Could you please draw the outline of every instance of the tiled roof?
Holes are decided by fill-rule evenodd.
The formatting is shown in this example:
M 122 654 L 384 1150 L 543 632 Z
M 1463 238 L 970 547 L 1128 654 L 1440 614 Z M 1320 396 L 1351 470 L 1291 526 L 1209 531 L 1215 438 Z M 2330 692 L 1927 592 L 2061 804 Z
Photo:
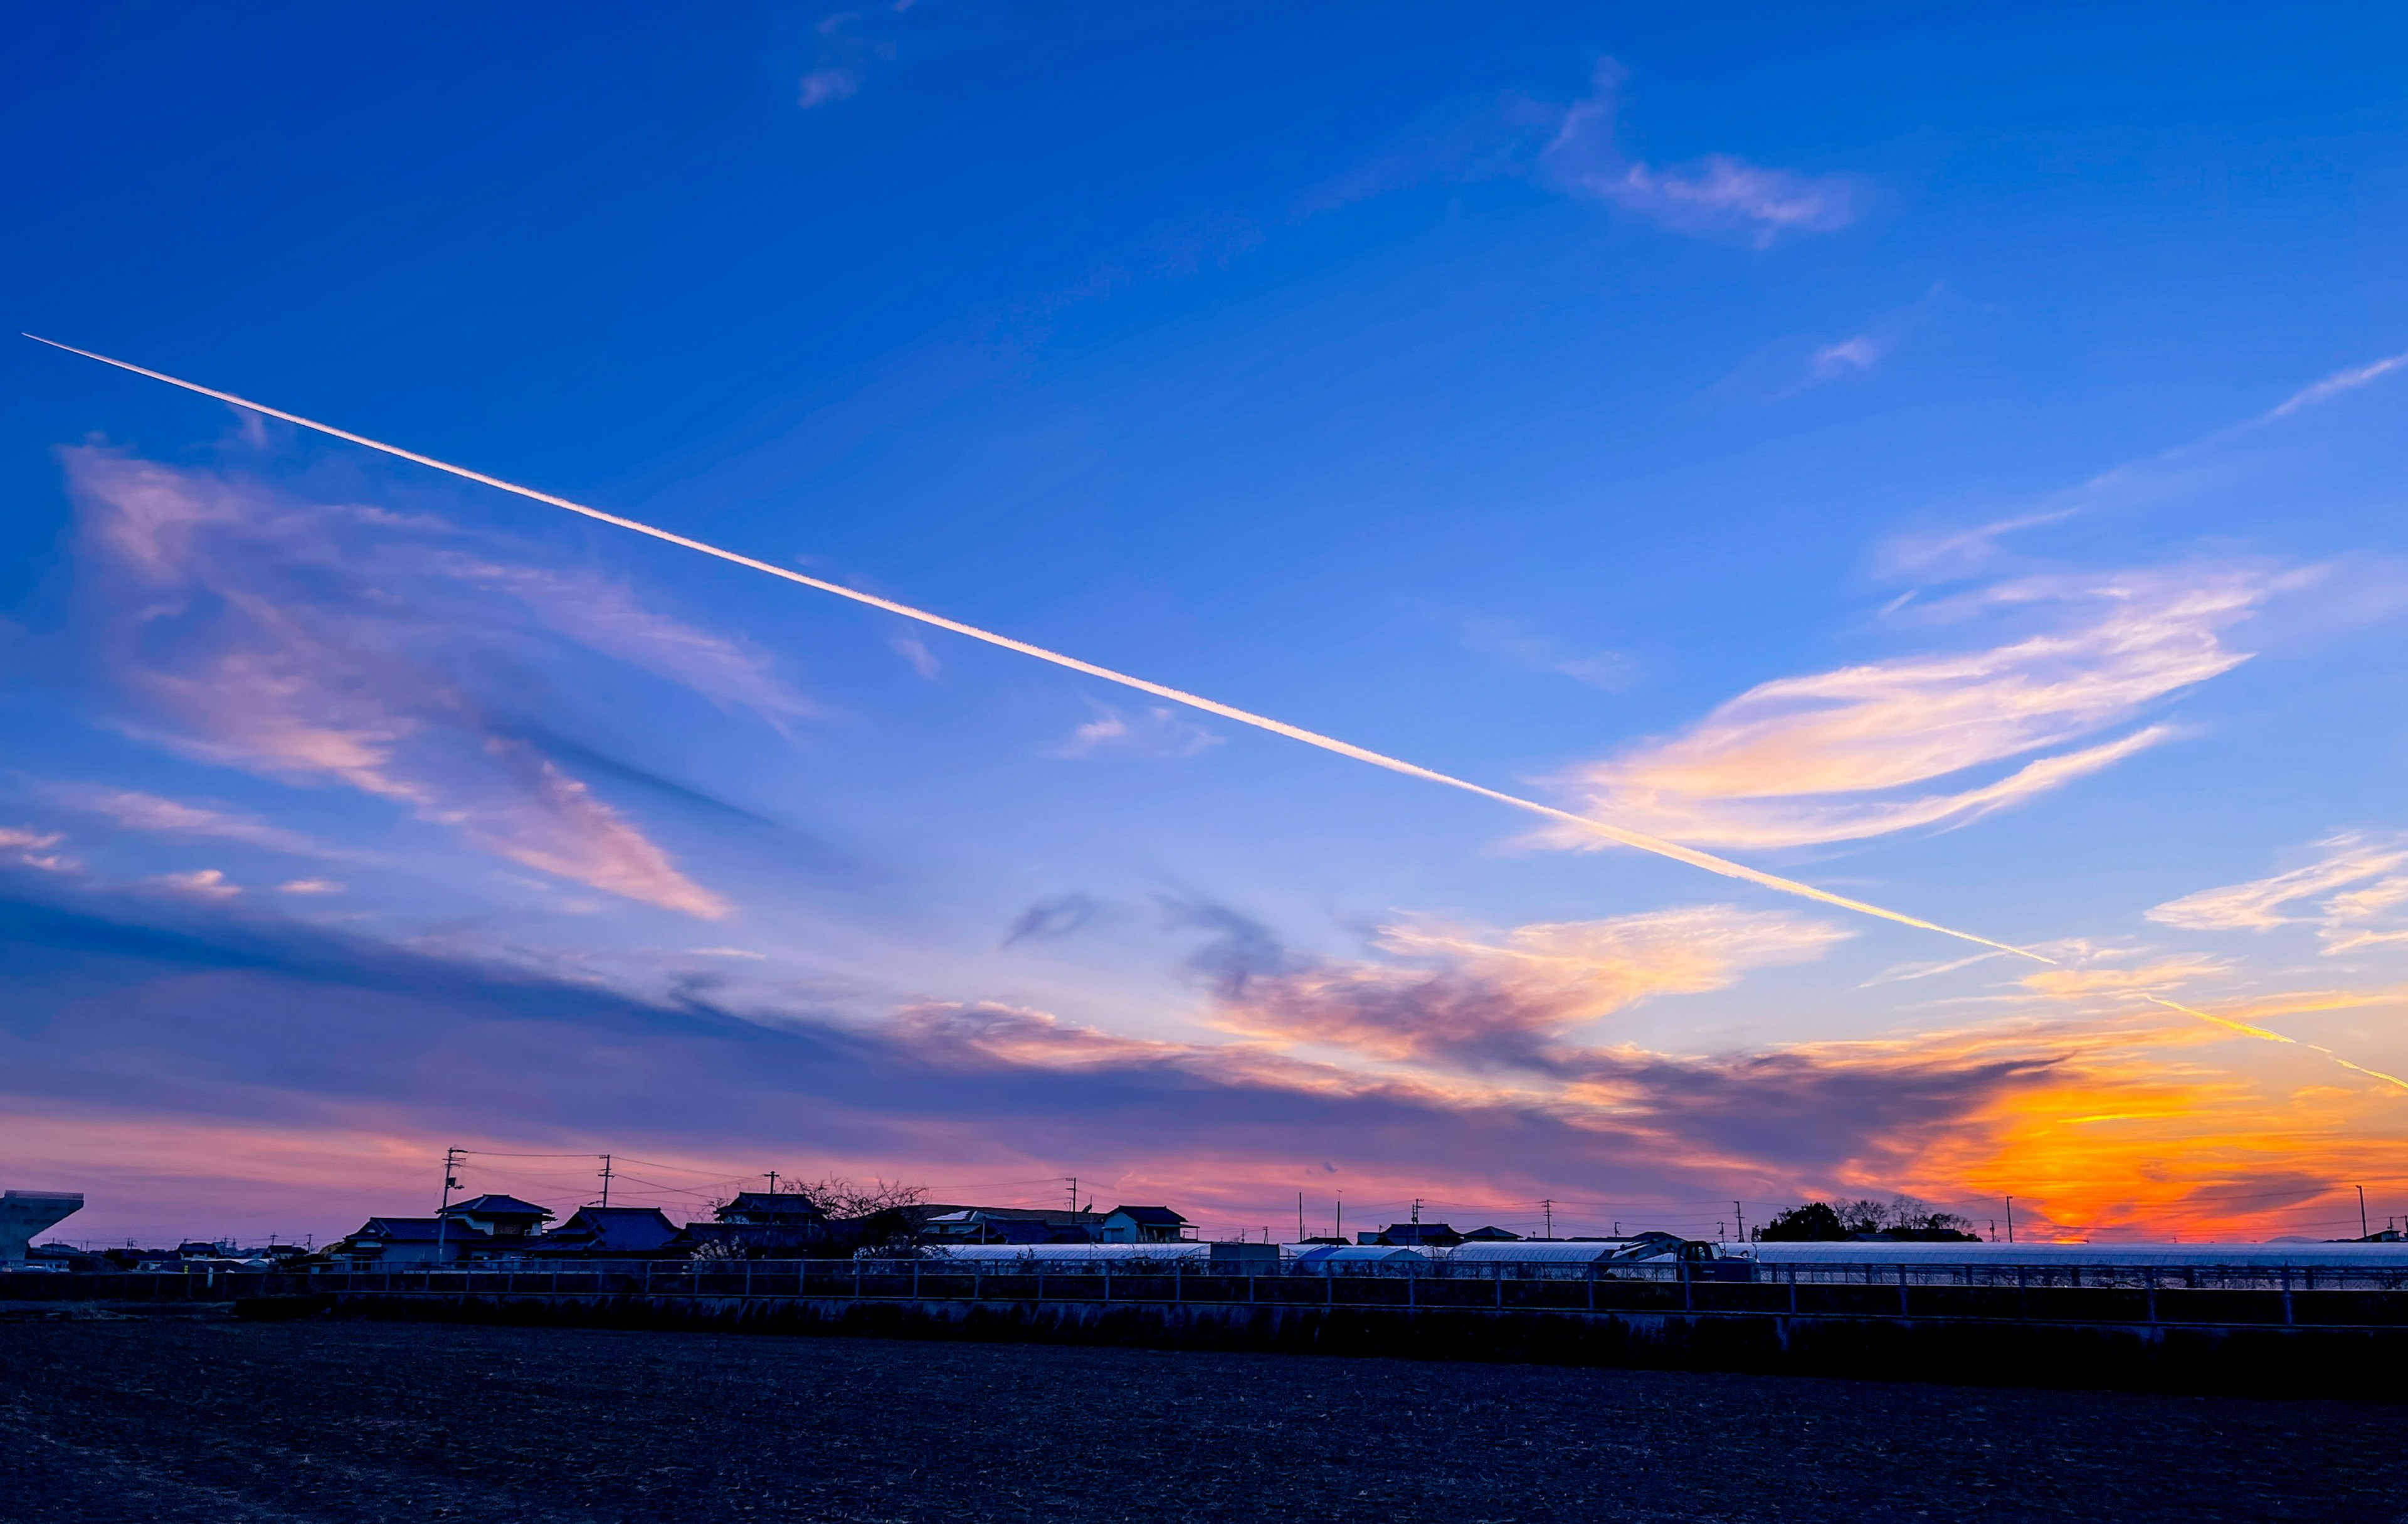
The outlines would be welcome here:
M 550 1210 L 508 1195 L 488 1193 L 452 1205 L 437 1215 L 459 1216 L 480 1215 L 494 1216 L 515 1215 L 530 1215 L 548 1218 L 554 1215 Z
M 1110 1215 L 1124 1216 L 1140 1225 L 1168 1227 L 1183 1225 L 1187 1219 L 1176 1212 L 1163 1206 L 1137 1206 L 1122 1205 L 1115 1208 Z

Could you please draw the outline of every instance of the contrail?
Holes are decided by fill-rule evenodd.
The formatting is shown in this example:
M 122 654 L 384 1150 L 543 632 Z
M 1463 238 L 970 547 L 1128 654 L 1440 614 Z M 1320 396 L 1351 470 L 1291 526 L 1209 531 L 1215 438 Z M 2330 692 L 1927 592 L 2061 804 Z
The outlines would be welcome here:
M 2301 1046 L 2323 1055 L 2343 1067 L 2383 1082 L 2408 1092 L 2408 1080 L 2358 1064 L 2342 1057 L 2329 1048 L 2187 1006 L 2156 995 L 2143 993 L 2142 998 L 2158 1005 L 2246 1036 L 2279 1043 Z
M 1274 734 L 1400 774 L 1444 785 L 1598 834 L 1629 847 L 1763 887 L 2052 965 L 2057 961 L 2035 952 L 1840 895 L 1652 836 L 1502 792 L 1277 720 L 776 565 L 169 375 L 33 335 L 22 334 L 36 342 L 440 471 L 666 542 Z

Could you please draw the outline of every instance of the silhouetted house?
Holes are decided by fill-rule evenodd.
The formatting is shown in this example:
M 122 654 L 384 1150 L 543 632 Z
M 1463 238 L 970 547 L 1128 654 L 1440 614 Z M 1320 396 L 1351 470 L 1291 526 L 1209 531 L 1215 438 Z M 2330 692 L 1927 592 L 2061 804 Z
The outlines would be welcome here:
M 580 1209 L 557 1228 L 524 1242 L 522 1253 L 539 1258 L 645 1258 L 674 1251 L 670 1245 L 681 1237 L 681 1229 L 655 1207 L 586 1207 Z
M 1166 1207 L 1121 1205 L 1104 1216 L 1097 1228 L 1097 1241 L 1105 1243 L 1170 1243 L 1182 1241 L 1189 1225 L 1182 1215 Z
M 981 1207 L 968 1207 L 929 1216 L 921 1226 L 921 1235 L 930 1243 L 1023 1244 L 1095 1243 L 1103 1219 L 1093 1212 Z
M 555 1215 L 552 1211 L 508 1195 L 487 1194 L 443 1208 L 437 1217 L 470 1227 L 497 1240 L 523 1240 L 541 1230 L 542 1223 Z
M 1466 1236 L 1443 1223 L 1407 1223 L 1391 1225 L 1377 1231 L 1358 1234 L 1358 1244 L 1417 1248 L 1450 1247 L 1464 1242 Z
M 744 1258 L 805 1258 L 815 1249 L 829 1245 L 834 1235 L 825 1210 L 809 1197 L 796 1192 L 743 1192 L 714 1209 L 714 1221 L 687 1223 L 676 1246 L 688 1252 L 710 1251 Z
M 798 1192 L 741 1192 L 714 1210 L 714 1219 L 724 1223 L 798 1229 L 808 1228 L 825 1222 L 827 1215 L 824 1208 L 810 1197 Z
M 376 1217 L 329 1249 L 330 1258 L 367 1266 L 430 1265 L 482 1258 L 490 1253 L 494 1243 L 490 1235 L 466 1224 L 431 1217 Z
M 1480 1228 L 1462 1234 L 1462 1241 L 1466 1243 L 1502 1242 L 1520 1242 L 1523 1236 L 1491 1225 Z

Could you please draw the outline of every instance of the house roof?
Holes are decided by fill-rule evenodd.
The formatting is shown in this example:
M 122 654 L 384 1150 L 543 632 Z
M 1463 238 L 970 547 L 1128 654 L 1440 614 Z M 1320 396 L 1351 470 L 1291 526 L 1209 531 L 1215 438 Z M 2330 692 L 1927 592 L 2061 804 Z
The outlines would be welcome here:
M 490 1238 L 486 1232 L 464 1223 L 451 1222 L 436 1217 L 372 1216 L 351 1237 L 355 1239 L 375 1238 L 389 1243 L 434 1243 L 440 1236 L 447 1243 L 470 1243 Z
M 531 1246 L 630 1252 L 642 1252 L 659 1248 L 677 1237 L 681 1230 L 655 1207 L 585 1207 L 579 1210 L 561 1225 L 531 1242 Z
M 717 1210 L 717 1215 L 723 1218 L 737 1215 L 784 1217 L 805 1216 L 817 1218 L 826 1216 L 824 1209 L 809 1196 L 796 1192 L 741 1191 Z
M 1459 1241 L 1464 1237 L 1446 1223 L 1416 1223 L 1391 1224 L 1380 1230 L 1379 1237 L 1390 1244 L 1429 1244 L 1443 1241 Z
M 1168 1207 L 1119 1205 L 1109 1215 L 1125 1217 L 1141 1226 L 1175 1227 L 1184 1225 L 1188 1219 Z
M 445 1207 L 437 1215 L 457 1216 L 501 1216 L 523 1215 L 549 1218 L 555 1215 L 551 1210 L 505 1194 L 489 1193 Z

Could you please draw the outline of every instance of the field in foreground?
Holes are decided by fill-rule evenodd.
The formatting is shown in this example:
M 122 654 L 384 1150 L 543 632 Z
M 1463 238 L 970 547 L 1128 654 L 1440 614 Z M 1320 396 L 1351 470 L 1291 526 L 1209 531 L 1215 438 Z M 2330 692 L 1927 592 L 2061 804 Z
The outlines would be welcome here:
M 1043 1346 L 313 1321 L 262 1324 L 150 1318 L 0 1323 L 0 1515 L 18 1524 L 69 1520 L 380 1523 L 403 1520 L 1096 1520 L 1355 1514 L 1470 1524 L 1480 1520 L 2294 1519 L 2408 1520 L 2408 1406 L 1970 1388 L 1789 1378 Z

